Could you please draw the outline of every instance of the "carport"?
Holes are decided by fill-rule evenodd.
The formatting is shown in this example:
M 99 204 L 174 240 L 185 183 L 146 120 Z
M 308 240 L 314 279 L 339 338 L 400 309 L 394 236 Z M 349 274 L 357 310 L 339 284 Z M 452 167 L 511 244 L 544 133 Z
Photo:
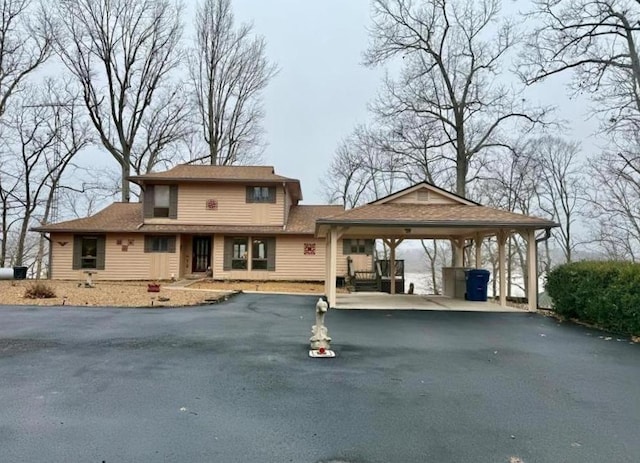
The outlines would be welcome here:
M 325 291 L 330 307 L 336 307 L 337 302 L 336 283 L 337 248 L 339 239 L 381 239 L 390 249 L 390 274 L 395 276 L 396 247 L 402 242 L 411 239 L 427 239 L 450 240 L 454 250 L 454 267 L 464 267 L 464 248 L 469 243 L 473 244 L 475 252 L 475 268 L 482 268 L 482 257 L 481 246 L 484 239 L 497 237 L 499 270 L 499 301 L 502 308 L 506 307 L 507 283 L 506 266 L 506 241 L 513 234 L 520 234 L 526 242 L 526 267 L 527 295 L 529 310 L 537 309 L 537 242 L 548 238 L 550 229 L 559 225 L 553 221 L 488 207 L 449 192 L 426 182 L 422 182 L 368 204 L 348 210 L 334 216 L 316 220 L 316 236 L 325 238 L 326 247 L 325 260 Z M 391 283 L 391 295 L 395 295 L 395 285 Z

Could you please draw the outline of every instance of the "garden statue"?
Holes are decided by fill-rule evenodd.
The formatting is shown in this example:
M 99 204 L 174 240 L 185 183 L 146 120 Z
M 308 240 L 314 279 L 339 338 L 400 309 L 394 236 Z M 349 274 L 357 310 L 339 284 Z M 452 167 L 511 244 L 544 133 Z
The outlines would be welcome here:
M 334 357 L 335 353 L 330 350 L 330 345 L 331 339 L 328 335 L 327 329 L 324 325 L 324 318 L 329 306 L 326 301 L 320 298 L 316 305 L 316 324 L 312 326 L 312 336 L 310 339 L 311 349 L 308 354 L 312 357 Z

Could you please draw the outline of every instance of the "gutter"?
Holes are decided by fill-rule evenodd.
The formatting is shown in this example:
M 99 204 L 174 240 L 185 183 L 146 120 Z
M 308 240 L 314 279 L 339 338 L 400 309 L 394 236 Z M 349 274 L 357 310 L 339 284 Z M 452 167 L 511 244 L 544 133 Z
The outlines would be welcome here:
M 555 222 L 545 221 L 540 223 L 524 222 L 505 222 L 483 221 L 459 221 L 455 220 L 437 221 L 403 221 L 391 222 L 385 219 L 376 219 L 374 220 L 319 220 L 316 222 L 317 226 L 326 225 L 337 225 L 350 226 L 355 225 L 385 227 L 385 228 L 422 227 L 439 227 L 464 228 L 472 226 L 477 226 L 515 228 L 547 228 L 558 227 L 561 225 Z

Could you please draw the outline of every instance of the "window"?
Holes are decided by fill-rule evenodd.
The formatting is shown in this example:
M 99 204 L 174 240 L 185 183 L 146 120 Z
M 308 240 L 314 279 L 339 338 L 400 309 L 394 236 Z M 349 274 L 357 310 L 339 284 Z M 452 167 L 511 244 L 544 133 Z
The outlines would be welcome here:
M 260 239 L 254 239 L 252 246 L 252 270 L 267 270 L 267 241 Z
M 75 270 L 105 270 L 105 252 L 106 240 L 104 235 L 83 235 L 79 234 L 74 236 L 73 241 L 73 247 L 72 268 Z
M 353 239 L 351 240 L 350 241 L 350 250 L 351 248 L 350 254 L 365 254 L 366 252 L 366 240 L 362 239 Z
M 175 236 L 171 236 L 163 235 L 154 236 L 146 235 L 145 238 L 144 248 L 144 252 L 149 253 L 155 252 L 160 253 L 173 253 L 176 251 L 175 247 Z
M 276 241 L 275 237 L 237 237 L 229 236 L 224 238 L 224 247 L 223 270 L 227 271 L 237 270 L 276 271 Z
M 247 189 L 246 203 L 276 203 L 276 192 L 275 187 L 259 186 L 248 186 Z
M 360 254 L 371 255 L 373 252 L 374 244 L 374 240 L 364 239 L 343 239 L 343 254 L 347 255 L 352 254 Z
M 153 217 L 169 217 L 170 199 L 170 187 L 167 185 L 155 185 L 154 190 L 154 200 Z
M 248 253 L 248 238 L 233 238 L 232 258 L 231 267 L 233 269 L 240 269 L 245 270 L 247 269 Z
M 80 267 L 83 269 L 97 269 L 97 261 L 98 239 L 97 237 L 90 236 L 82 237 L 81 246 L 81 252 Z

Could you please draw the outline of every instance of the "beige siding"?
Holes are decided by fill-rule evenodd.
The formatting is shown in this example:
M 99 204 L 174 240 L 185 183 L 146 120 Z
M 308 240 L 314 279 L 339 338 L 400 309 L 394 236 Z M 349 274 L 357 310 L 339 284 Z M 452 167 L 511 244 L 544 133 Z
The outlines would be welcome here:
M 286 280 L 309 281 L 325 281 L 325 240 L 316 238 L 311 235 L 307 236 L 298 236 L 280 235 L 276 237 L 276 271 L 271 271 L 223 270 L 224 250 L 224 236 L 216 235 L 214 239 L 214 255 L 213 278 L 221 280 Z M 341 239 L 338 243 L 337 276 L 344 276 L 347 271 L 347 261 L 342 248 Z M 315 244 L 315 255 L 304 255 L 305 243 Z
M 373 269 L 372 260 L 372 256 L 363 254 L 353 254 L 351 256 L 353 265 L 353 269 L 357 271 L 369 271 Z
M 212 184 L 180 184 L 178 190 L 178 216 L 177 220 L 157 218 L 151 219 L 145 219 L 145 223 L 165 224 L 232 225 L 249 225 L 282 226 L 285 213 L 284 187 L 276 186 L 276 203 L 246 203 L 246 185 Z M 207 209 L 207 202 L 211 199 L 217 201 L 217 210 Z
M 459 202 L 436 192 L 430 190 L 426 188 L 421 188 L 423 189 L 416 190 L 389 201 L 388 203 L 393 203 L 400 204 L 404 203 L 417 204 L 458 204 Z
M 93 278 L 97 280 L 131 280 L 170 279 L 172 275 L 178 276 L 179 272 L 180 238 L 176 239 L 176 253 L 144 253 L 144 236 L 140 234 L 106 234 L 105 270 L 97 270 Z M 83 270 L 73 270 L 72 266 L 73 254 L 73 235 L 67 234 L 51 234 L 52 268 L 52 279 L 83 280 L 86 276 Z M 121 244 L 117 244 L 117 240 L 121 240 Z M 126 245 L 126 251 L 122 249 Z

